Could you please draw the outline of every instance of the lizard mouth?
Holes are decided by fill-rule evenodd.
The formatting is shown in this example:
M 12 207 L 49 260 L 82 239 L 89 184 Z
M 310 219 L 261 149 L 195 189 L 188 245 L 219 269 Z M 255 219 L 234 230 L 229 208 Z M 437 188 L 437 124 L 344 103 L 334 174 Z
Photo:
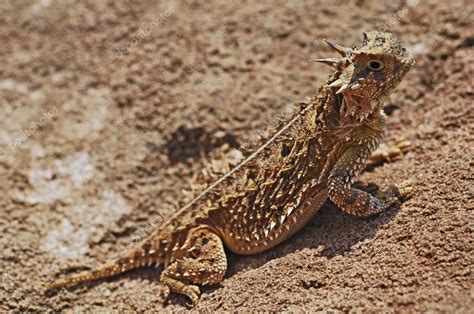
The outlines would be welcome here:
M 372 104 L 368 103 L 366 99 L 362 96 L 348 92 L 343 93 L 344 100 L 347 113 L 353 117 L 361 122 L 367 118 L 374 110 L 378 106 L 373 106 Z

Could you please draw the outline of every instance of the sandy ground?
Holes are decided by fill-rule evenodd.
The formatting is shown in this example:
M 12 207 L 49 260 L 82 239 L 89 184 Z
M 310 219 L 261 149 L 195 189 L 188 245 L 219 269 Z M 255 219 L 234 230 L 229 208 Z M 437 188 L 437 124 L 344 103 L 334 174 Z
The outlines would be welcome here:
M 221 286 L 205 288 L 197 310 L 324 310 L 469 312 L 474 308 L 472 235 L 474 115 L 472 78 L 474 74 L 473 1 L 294 1 L 208 1 L 94 1 L 77 3 L 67 0 L 2 0 L 0 7 L 0 187 L 0 240 L 1 254 L 0 311 L 89 310 L 158 310 L 162 308 L 162 289 L 156 269 L 136 270 L 113 279 L 48 296 L 42 294 L 42 285 L 59 274 L 85 270 L 111 258 L 140 236 L 149 221 L 157 221 L 191 197 L 182 192 L 223 145 L 239 148 L 251 143 L 289 103 L 314 95 L 330 70 L 310 61 L 315 58 L 334 55 L 321 41 L 326 37 L 345 45 L 359 44 L 364 30 L 385 29 L 395 33 L 416 57 L 416 65 L 387 104 L 389 141 L 403 136 L 415 145 L 402 159 L 369 170 L 358 180 L 382 186 L 410 179 L 415 181 L 419 192 L 399 209 L 393 209 L 369 220 L 355 219 L 328 205 L 295 237 L 267 253 L 246 257 L 229 254 L 229 272 Z M 174 296 L 165 310 L 185 310 L 186 299 Z

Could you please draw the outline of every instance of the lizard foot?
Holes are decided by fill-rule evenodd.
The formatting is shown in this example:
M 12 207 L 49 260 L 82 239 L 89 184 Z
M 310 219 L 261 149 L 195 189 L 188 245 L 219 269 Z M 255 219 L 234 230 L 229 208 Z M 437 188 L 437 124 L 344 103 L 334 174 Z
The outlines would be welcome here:
M 388 208 L 392 206 L 401 206 L 402 202 L 407 200 L 414 195 L 415 189 L 411 181 L 405 181 L 399 184 L 390 186 L 384 191 L 379 191 L 376 195 L 383 203 L 385 208 Z
M 165 289 L 163 295 L 165 302 L 169 301 L 170 292 L 172 291 L 186 296 L 190 299 L 192 307 L 196 306 L 199 300 L 200 296 L 200 290 L 198 286 L 194 285 L 187 284 L 181 281 L 177 280 L 173 278 L 170 278 L 165 275 L 161 277 L 161 281 L 165 284 Z
M 410 150 L 412 146 L 411 142 L 408 141 L 401 137 L 394 142 L 388 145 L 386 144 L 381 144 L 379 148 L 371 155 L 370 160 L 371 163 L 375 163 L 390 162 L 395 160 L 405 153 Z
M 408 180 L 396 185 L 397 190 L 398 188 L 399 198 L 401 201 L 405 201 L 413 197 L 416 192 L 416 188 L 414 186 L 413 182 L 409 180 Z

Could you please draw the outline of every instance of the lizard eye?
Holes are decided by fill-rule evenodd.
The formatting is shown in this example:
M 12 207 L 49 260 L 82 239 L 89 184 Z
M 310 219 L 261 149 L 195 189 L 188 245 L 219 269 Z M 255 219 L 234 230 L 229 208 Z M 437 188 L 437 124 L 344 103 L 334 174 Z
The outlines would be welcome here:
M 384 64 L 379 60 L 373 59 L 367 63 L 367 66 L 370 70 L 375 71 L 379 71 L 383 69 L 384 68 Z

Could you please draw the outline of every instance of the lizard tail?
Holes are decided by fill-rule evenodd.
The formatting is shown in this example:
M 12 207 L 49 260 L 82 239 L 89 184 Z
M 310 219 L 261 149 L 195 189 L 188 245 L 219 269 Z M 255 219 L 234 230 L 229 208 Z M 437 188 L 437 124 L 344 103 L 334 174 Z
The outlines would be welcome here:
M 142 256 L 140 257 L 128 257 L 120 259 L 116 261 L 111 261 L 104 264 L 96 270 L 79 273 L 63 279 L 59 279 L 46 286 L 46 291 L 57 289 L 64 287 L 71 287 L 82 283 L 94 281 L 105 278 L 120 274 L 133 269 L 154 264 L 159 265 L 160 264 L 156 257 L 150 256 Z

